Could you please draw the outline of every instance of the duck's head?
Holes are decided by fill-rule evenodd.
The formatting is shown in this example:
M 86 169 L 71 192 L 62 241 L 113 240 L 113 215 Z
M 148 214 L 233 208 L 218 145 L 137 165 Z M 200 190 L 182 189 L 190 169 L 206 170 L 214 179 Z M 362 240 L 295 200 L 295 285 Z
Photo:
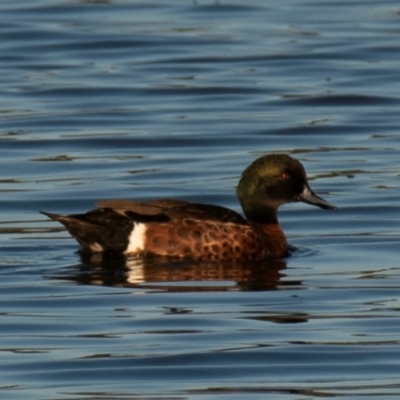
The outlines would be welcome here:
M 301 163 L 297 160 L 287 155 L 281 154 L 274 154 L 261 157 L 253 162 L 243 173 L 237 188 L 237 195 L 247 219 L 254 222 L 265 223 L 277 222 L 277 208 L 284 203 L 300 201 L 326 209 L 334 210 L 336 207 L 315 194 L 311 189 L 308 183 L 305 171 Z

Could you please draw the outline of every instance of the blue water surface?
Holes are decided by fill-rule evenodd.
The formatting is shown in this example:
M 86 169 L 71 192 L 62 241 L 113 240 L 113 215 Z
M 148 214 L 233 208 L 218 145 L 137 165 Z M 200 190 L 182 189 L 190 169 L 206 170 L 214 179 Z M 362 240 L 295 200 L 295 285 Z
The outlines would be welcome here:
M 23 0 L 0 4 L 0 371 L 0 397 L 12 400 L 95 399 L 318 399 L 325 396 L 340 399 L 392 399 L 400 395 L 399 299 L 400 289 L 399 243 L 400 7 L 396 0 L 343 2 L 294 0 L 281 1 L 176 0 L 168 1 Z M 61 226 L 46 219 L 38 210 L 65 213 L 87 212 L 100 199 L 176 197 L 192 201 L 218 204 L 240 211 L 234 192 L 242 170 L 257 157 L 271 152 L 289 153 L 303 162 L 314 190 L 339 208 L 334 213 L 296 203 L 282 207 L 279 219 L 293 248 L 288 259 L 251 264 L 160 261 L 121 257 L 81 256 L 76 243 Z

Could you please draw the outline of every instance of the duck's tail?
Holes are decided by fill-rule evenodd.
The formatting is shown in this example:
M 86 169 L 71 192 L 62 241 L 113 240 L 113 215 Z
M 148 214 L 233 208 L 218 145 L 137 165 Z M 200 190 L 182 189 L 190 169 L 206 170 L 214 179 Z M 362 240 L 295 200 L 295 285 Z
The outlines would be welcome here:
M 40 212 L 51 219 L 59 222 L 64 225 L 69 232 L 77 241 L 81 246 L 83 251 L 96 252 L 116 252 L 121 253 L 125 251 L 129 242 L 129 237 L 132 231 L 134 225 L 132 221 L 127 218 L 117 214 L 108 209 L 99 209 L 85 214 L 63 215 L 41 211 Z M 113 214 L 111 219 L 110 213 Z

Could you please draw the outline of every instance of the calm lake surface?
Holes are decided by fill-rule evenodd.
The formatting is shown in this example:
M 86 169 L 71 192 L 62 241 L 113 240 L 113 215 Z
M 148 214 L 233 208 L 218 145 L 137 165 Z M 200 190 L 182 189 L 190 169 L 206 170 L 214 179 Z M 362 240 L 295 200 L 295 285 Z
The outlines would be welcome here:
M 0 398 L 9 400 L 180 399 L 266 399 L 293 400 L 332 397 L 338 399 L 392 399 L 400 396 L 400 9 L 399 1 L 256 1 L 201 0 L 141 1 L 20 0 L 0 3 Z M 240 211 L 234 191 L 241 172 L 257 156 L 274 152 L 293 154 L 305 165 L 313 190 L 340 208 L 335 213 L 302 204 L 289 204 L 281 208 L 280 221 L 294 250 L 288 259 L 252 264 L 227 263 L 149 262 L 136 258 L 80 256 L 77 244 L 60 225 L 46 219 L 38 210 L 65 213 L 89 211 L 99 199 L 176 197 L 192 201 L 219 204 Z

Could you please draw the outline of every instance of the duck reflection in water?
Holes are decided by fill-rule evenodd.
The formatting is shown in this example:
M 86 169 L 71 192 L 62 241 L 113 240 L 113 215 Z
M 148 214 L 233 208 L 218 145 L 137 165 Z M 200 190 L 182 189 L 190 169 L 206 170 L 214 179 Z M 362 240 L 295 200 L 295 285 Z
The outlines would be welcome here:
M 194 291 L 260 290 L 275 290 L 280 283 L 280 279 L 284 276 L 281 271 L 286 268 L 286 262 L 282 260 L 273 260 L 261 262 L 226 262 L 196 261 L 138 257 L 128 257 L 121 254 L 91 253 L 81 253 L 81 264 L 68 267 L 68 273 L 64 271 L 53 278 L 71 280 L 81 284 L 110 286 L 115 287 L 144 287 L 148 289 L 154 289 L 185 292 Z M 292 286 L 298 282 L 290 282 Z

